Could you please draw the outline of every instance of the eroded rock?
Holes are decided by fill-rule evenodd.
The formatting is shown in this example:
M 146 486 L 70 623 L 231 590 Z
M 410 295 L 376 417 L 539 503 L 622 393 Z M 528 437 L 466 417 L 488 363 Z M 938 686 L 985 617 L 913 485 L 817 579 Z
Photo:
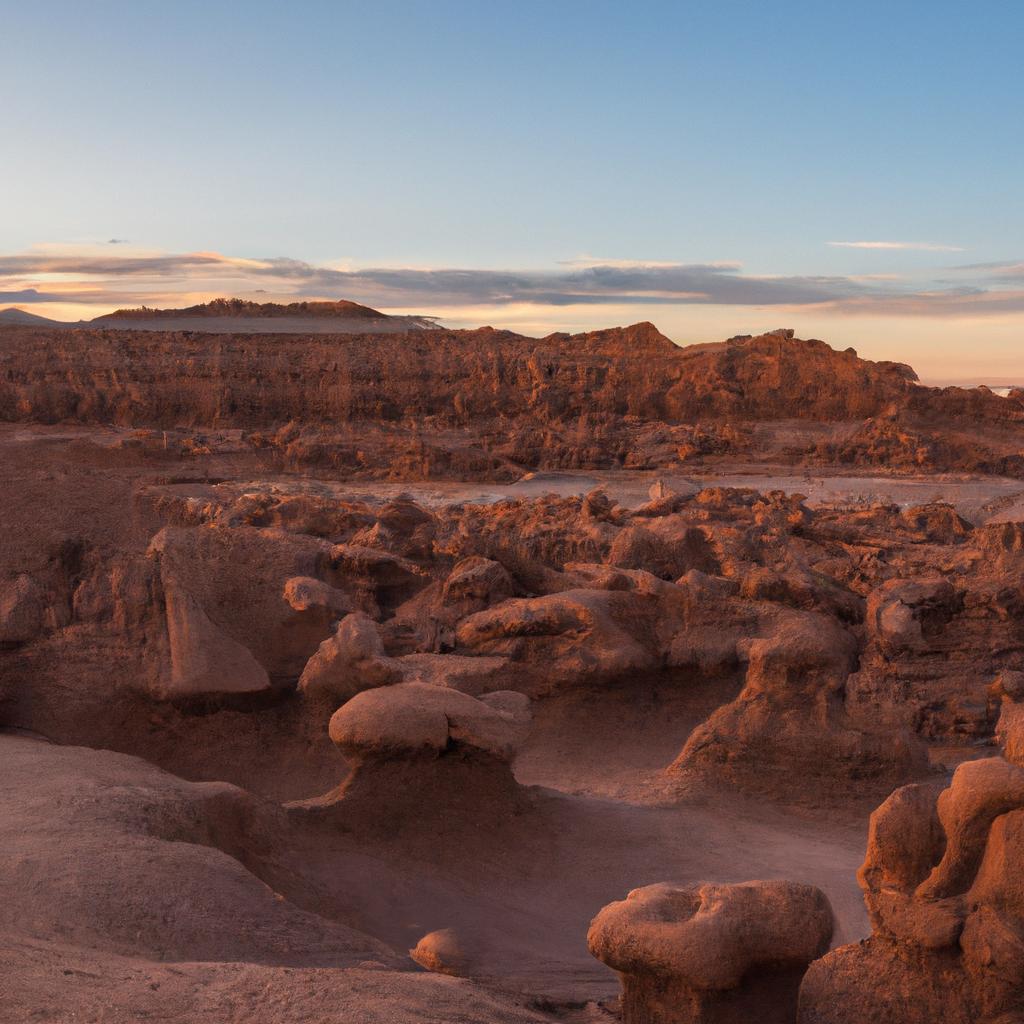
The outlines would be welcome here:
M 843 686 L 855 663 L 857 648 L 854 638 L 831 619 L 814 613 L 790 613 L 774 622 L 766 636 L 748 642 L 749 665 L 744 688 L 735 700 L 714 712 L 705 723 L 695 729 L 670 770 L 678 775 L 696 775 L 716 781 L 728 780 L 744 788 L 797 791 L 813 778 L 819 783 L 843 779 L 873 780 L 874 785 L 887 785 L 925 771 L 925 749 L 911 734 L 885 730 L 877 731 L 849 716 L 844 701 Z
M 362 612 L 354 612 L 347 615 L 339 622 L 333 635 L 324 640 L 305 666 L 299 679 L 299 690 L 308 697 L 327 700 L 337 704 L 366 689 L 385 686 L 401 681 L 403 677 L 402 667 L 398 661 L 386 656 L 378 628 L 375 622 Z
M 1024 901 L 1021 897 L 1020 873 L 1024 868 L 1024 771 L 997 757 L 968 762 L 958 767 L 948 788 L 909 786 L 895 792 L 872 816 L 867 856 L 858 876 L 872 920 L 873 933 L 868 942 L 839 948 L 811 966 L 801 990 L 799 1024 L 850 1024 L 862 1020 L 993 1024 L 1015 1019 L 1024 1009 Z
M 605 907 L 589 926 L 588 945 L 593 955 L 620 973 L 623 989 L 622 1004 L 624 1024 L 746 1024 L 751 1020 L 782 1023 L 794 1020 L 799 983 L 806 966 L 827 948 L 833 929 L 832 911 L 825 896 L 815 887 L 782 881 L 757 881 L 728 885 L 704 883 L 681 887 L 661 883 L 632 891 L 625 900 Z

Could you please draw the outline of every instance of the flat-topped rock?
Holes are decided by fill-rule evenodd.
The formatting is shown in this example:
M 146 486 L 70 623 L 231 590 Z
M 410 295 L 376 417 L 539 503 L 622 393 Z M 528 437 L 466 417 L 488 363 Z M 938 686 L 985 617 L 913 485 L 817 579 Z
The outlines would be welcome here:
M 330 738 L 348 756 L 356 758 L 375 757 L 397 758 L 424 753 L 440 754 L 453 745 L 486 753 L 505 761 L 510 760 L 529 727 L 529 699 L 518 693 L 503 690 L 476 698 L 451 689 L 419 683 L 406 683 L 362 693 L 353 698 L 335 713 L 330 722 Z

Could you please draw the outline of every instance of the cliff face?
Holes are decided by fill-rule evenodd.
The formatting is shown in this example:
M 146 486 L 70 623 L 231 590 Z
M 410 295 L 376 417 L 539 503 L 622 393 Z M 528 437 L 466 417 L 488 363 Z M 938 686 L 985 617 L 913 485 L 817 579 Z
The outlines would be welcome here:
M 713 415 L 755 419 L 791 418 L 825 420 L 855 419 L 879 414 L 888 404 L 907 400 L 917 376 L 910 368 L 897 363 L 864 361 L 851 349 L 836 351 L 822 341 L 796 339 L 791 331 L 780 330 L 763 336 L 734 338 L 719 345 L 702 346 L 691 352 L 682 349 L 682 377 L 670 394 L 671 400 L 681 419 Z
M 878 415 L 889 408 L 940 401 L 942 393 L 914 385 L 909 367 L 861 360 L 851 350 L 838 353 L 821 341 L 801 341 L 785 331 L 689 349 L 678 348 L 648 323 L 629 327 L 535 339 L 487 328 L 471 331 L 409 331 L 401 334 L 309 335 L 86 330 L 61 331 L 19 326 L 0 331 L 0 419 L 46 422 L 77 421 L 143 426 L 195 425 L 250 428 L 283 422 L 325 423 L 434 417 L 436 423 L 457 426 L 523 417 L 550 423 L 575 422 L 582 416 L 636 417 L 644 421 L 689 422 L 718 419 L 839 421 Z M 1005 419 L 1012 404 L 993 395 L 973 399 L 969 415 Z

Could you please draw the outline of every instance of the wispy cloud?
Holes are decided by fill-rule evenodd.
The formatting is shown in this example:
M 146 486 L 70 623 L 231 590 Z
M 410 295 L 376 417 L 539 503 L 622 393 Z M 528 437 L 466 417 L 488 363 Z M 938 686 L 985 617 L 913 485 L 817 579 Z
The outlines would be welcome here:
M 932 252 L 961 252 L 966 251 L 961 247 L 929 242 L 884 241 L 877 240 L 875 241 L 830 241 L 825 244 L 832 247 L 856 249 L 877 250 L 923 251 Z
M 879 294 L 841 300 L 820 308 L 824 311 L 833 311 L 848 315 L 886 315 L 920 317 L 992 317 L 1024 314 L 1024 290 L 990 290 L 970 288 L 951 288 L 946 290 L 921 291 L 898 294 Z
M 575 268 L 610 267 L 620 269 L 656 268 L 677 268 L 685 265 L 677 261 L 668 261 L 595 257 L 587 255 L 583 255 L 570 259 L 557 261 L 559 266 L 567 266 Z M 738 262 L 716 262 L 708 266 L 740 268 L 742 264 Z
M 178 273 L 195 268 L 212 268 L 231 263 L 228 259 L 216 253 L 196 253 L 180 255 L 135 256 L 131 257 L 82 255 L 73 252 L 66 254 L 29 253 L 10 256 L 0 256 L 0 277 L 61 273 L 83 276 L 102 276 L 155 275 Z
M 1017 281 L 1024 278 L 1024 260 L 1013 260 L 961 265 L 950 269 L 955 271 L 978 275 L 995 281 Z

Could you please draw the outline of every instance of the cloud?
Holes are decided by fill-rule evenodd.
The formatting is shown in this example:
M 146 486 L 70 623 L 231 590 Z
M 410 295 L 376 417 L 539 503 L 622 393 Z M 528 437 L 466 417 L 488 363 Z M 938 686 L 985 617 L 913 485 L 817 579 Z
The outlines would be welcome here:
M 58 294 L 41 292 L 33 288 L 28 288 L 14 291 L 0 291 L 0 302 L 24 304 L 68 301 L 67 296 Z
M 760 277 L 741 275 L 734 264 L 679 264 L 593 265 L 561 271 L 510 271 L 494 270 L 369 268 L 349 271 L 318 267 L 292 259 L 272 259 L 253 273 L 301 282 L 310 287 L 355 297 L 371 303 L 407 305 L 411 302 L 428 301 L 446 305 L 504 305 L 525 302 L 557 306 L 588 304 L 705 303 L 751 305 L 779 305 L 827 302 L 864 293 L 864 286 L 850 278 L 814 276 Z
M 568 266 L 577 268 L 610 267 L 624 269 L 649 268 L 676 268 L 684 265 L 676 261 L 667 261 L 601 258 L 584 255 L 572 259 L 558 261 L 560 266 Z M 739 269 L 742 265 L 738 263 L 717 263 L 712 265 Z
M 263 297 L 277 301 L 343 297 L 385 309 L 433 313 L 439 309 L 456 318 L 489 309 L 495 322 L 515 308 L 549 309 L 554 322 L 556 309 L 716 306 L 829 311 L 847 315 L 887 314 L 903 316 L 989 316 L 1013 314 L 1024 310 L 1020 288 L 1024 265 L 1007 263 L 960 269 L 955 280 L 927 280 L 890 275 L 753 275 L 734 262 L 685 263 L 580 257 L 546 270 L 324 266 L 284 256 L 257 259 L 233 257 L 214 252 L 162 253 L 126 251 L 115 255 L 101 247 L 84 250 L 50 247 L 0 257 L 0 295 L 9 303 L 65 302 L 84 307 L 146 306 L 185 306 L 217 296 Z
M 1024 261 L 1020 260 L 969 264 L 950 268 L 955 271 L 979 274 L 988 279 L 999 281 L 1017 281 L 1024 278 Z
M 841 300 L 820 308 L 848 315 L 879 315 L 941 317 L 986 317 L 1024 314 L 1024 290 L 989 290 L 973 288 L 959 288 L 936 291 L 921 291 L 903 294 L 877 295 Z
M 72 253 L 66 254 L 27 253 L 13 256 L 0 256 L 0 276 L 26 276 L 36 274 L 60 274 L 119 276 L 150 274 L 161 275 L 179 273 L 196 268 L 211 268 L 229 262 L 221 255 L 210 253 L 197 253 L 181 255 L 138 256 L 130 257 L 107 257 Z
M 926 242 L 878 241 L 828 241 L 827 245 L 832 247 L 875 250 L 925 251 L 932 252 L 961 252 L 965 251 L 962 247 Z

